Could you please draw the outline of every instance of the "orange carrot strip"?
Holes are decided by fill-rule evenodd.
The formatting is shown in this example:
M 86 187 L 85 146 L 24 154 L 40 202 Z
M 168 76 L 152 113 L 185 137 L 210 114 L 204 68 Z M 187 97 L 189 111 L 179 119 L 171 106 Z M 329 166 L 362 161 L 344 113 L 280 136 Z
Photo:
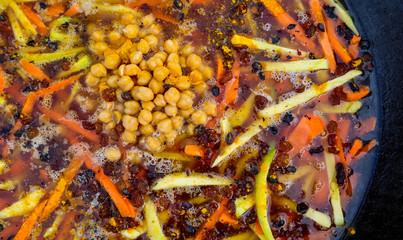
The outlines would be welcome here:
M 305 32 L 303 28 L 297 23 L 297 21 L 292 18 L 276 0 L 260 0 L 277 20 L 278 20 L 281 25 L 286 28 L 289 33 L 293 36 L 307 48 L 313 52 L 317 52 L 315 43 L 310 39 L 305 36 Z M 290 31 L 287 27 L 291 24 L 295 24 L 296 26 L 291 30 Z
M 79 134 L 92 141 L 97 142 L 99 139 L 97 135 L 93 132 L 85 129 L 78 123 L 74 121 L 67 118 L 61 114 L 52 110 L 44 108 L 45 107 L 39 106 L 38 106 L 40 111 L 48 116 L 48 117 L 54 121 L 66 126 L 70 129 Z
M 37 29 L 43 36 L 47 36 L 48 34 L 48 29 L 40 17 L 33 11 L 28 7 L 24 5 L 21 5 L 21 8 L 23 11 L 27 16 L 32 23 L 36 25 Z
M 376 139 L 371 140 L 368 144 L 367 144 L 361 148 L 357 154 L 354 159 L 357 160 L 361 159 L 364 156 L 373 148 L 378 144 Z
M 369 94 L 370 92 L 370 88 L 368 86 L 362 85 L 360 86 L 359 87 L 359 91 L 357 92 L 353 92 L 347 93 L 347 100 L 350 101 L 355 101 L 363 98 Z
M 195 145 L 186 145 L 184 150 L 187 155 L 192 156 L 204 157 L 204 150 L 201 146 Z
M 258 234 L 264 234 L 264 233 L 261 227 L 259 220 L 257 219 L 255 228 L 255 232 Z
M 220 204 L 219 208 L 208 218 L 206 222 L 202 227 L 202 228 L 196 235 L 196 236 L 195 240 L 200 240 L 204 239 L 204 235 L 206 231 L 214 227 L 219 218 L 227 209 L 226 205 L 229 203 L 229 199 L 225 199 L 221 201 Z
M 3 94 L 5 86 L 6 79 L 5 78 L 3 70 L 0 65 L 0 95 Z
M 32 229 L 37 222 L 37 221 L 41 214 L 47 202 L 47 200 L 46 200 L 37 205 L 33 211 L 27 218 L 21 226 L 17 233 L 14 237 L 13 239 L 16 240 L 23 240 L 28 239 L 29 236 Z
M 238 90 L 239 80 L 240 69 L 234 65 L 233 70 L 233 79 L 227 82 L 225 87 L 224 96 L 224 100 L 226 105 L 233 104 L 235 101 L 237 97 Z
M 70 184 L 73 179 L 82 165 L 83 161 L 81 157 L 75 157 L 70 163 L 69 165 L 63 173 L 63 175 L 59 180 L 54 190 L 50 196 L 45 207 L 44 208 L 39 220 L 41 221 L 49 216 L 60 204 L 60 203 L 65 191 Z
M 70 211 L 64 219 L 59 231 L 55 239 L 56 240 L 63 240 L 68 239 L 70 235 L 70 231 L 72 228 L 75 215 L 75 213 L 72 209 L 72 211 Z
M 65 9 L 65 5 L 64 7 L 63 3 L 56 3 L 48 7 L 46 13 L 45 11 L 45 16 L 50 17 L 56 16 L 61 14 Z
M 160 10 L 156 8 L 153 8 L 152 11 L 153 14 L 156 18 L 161 20 L 164 21 L 172 23 L 177 23 L 178 21 L 170 16 L 169 16 L 165 14 Z
M 326 14 L 323 14 L 325 20 L 326 28 L 328 35 L 330 43 L 333 49 L 344 63 L 349 63 L 352 59 L 347 49 L 341 42 L 336 32 L 336 27 L 337 29 L 336 23 L 334 20 L 327 17 Z
M 225 72 L 223 62 L 220 58 L 218 58 L 217 63 L 217 84 L 220 84 L 220 80 L 223 76 Z
M 50 78 L 41 70 L 33 64 L 31 63 L 26 59 L 22 58 L 20 61 L 20 64 L 24 70 L 28 72 L 31 76 L 38 80 L 43 81 L 45 80 L 49 82 L 50 80 Z
M 298 152 L 315 138 L 318 134 L 322 132 L 325 127 L 325 125 L 319 116 L 304 116 L 300 121 L 288 138 L 289 143 L 293 146 L 293 148 L 289 153 L 290 157 L 292 157 L 299 153 Z
M 54 92 L 62 89 L 68 86 L 79 79 L 84 74 L 80 74 L 71 77 L 67 79 L 52 85 L 47 88 L 35 92 L 35 96 L 38 98 Z
M 357 58 L 359 54 L 359 43 L 361 39 L 359 36 L 355 35 L 354 35 L 350 42 L 350 44 L 348 48 L 350 53 L 353 58 Z
M 345 157 L 344 153 L 343 144 L 340 135 L 340 131 L 338 128 L 336 131 L 336 145 L 339 151 L 338 156 L 340 161 L 344 166 L 346 174 L 347 174 L 347 166 Z
M 143 6 L 141 5 L 146 4 L 152 7 L 159 6 L 161 4 L 162 0 L 139 0 L 135 1 L 130 1 L 126 4 L 130 7 L 133 8 L 138 7 L 136 8 Z
M 224 212 L 220 215 L 219 220 L 222 223 L 226 223 L 231 225 L 235 225 L 237 224 L 237 220 L 231 215 L 227 212 Z
M 316 31 L 319 33 L 319 38 L 321 46 L 326 58 L 327 58 L 329 65 L 329 69 L 331 73 L 335 72 L 336 68 L 336 62 L 332 48 L 330 44 L 328 35 L 328 31 L 326 28 L 325 32 L 320 31 Z M 312 14 L 312 18 L 319 24 L 321 24 L 325 27 L 325 23 L 320 6 L 319 0 L 310 0 L 311 10 Z
M 66 12 L 65 11 L 63 15 L 67 17 L 70 17 L 75 15 L 81 12 L 81 9 L 76 5 L 71 5 L 71 6 Z
M 356 155 L 360 149 L 361 149 L 363 145 L 361 141 L 359 139 L 355 139 L 355 140 L 346 157 L 346 165 L 350 165 L 352 160 Z

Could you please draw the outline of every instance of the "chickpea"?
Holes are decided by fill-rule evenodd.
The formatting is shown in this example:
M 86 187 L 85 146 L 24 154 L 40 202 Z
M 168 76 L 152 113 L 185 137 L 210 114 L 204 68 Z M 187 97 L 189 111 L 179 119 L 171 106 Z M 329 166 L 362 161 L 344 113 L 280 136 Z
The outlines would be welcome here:
M 147 28 L 149 27 L 154 23 L 155 19 L 153 15 L 151 14 L 144 16 L 142 20 L 144 27 Z
M 107 147 L 109 148 L 105 149 L 105 156 L 108 160 L 113 161 L 119 161 L 117 160 L 121 159 L 121 153 L 119 149 L 115 147 Z
M 161 150 L 161 145 L 160 141 L 155 138 L 151 136 L 148 136 L 146 139 L 146 146 L 148 150 L 153 152 L 157 152 Z
M 194 90 L 197 94 L 202 95 L 204 95 L 208 88 L 208 85 L 204 82 L 202 82 L 202 83 L 195 86 Z
M 134 76 L 138 74 L 139 72 L 140 74 L 141 69 L 135 64 L 129 64 L 125 66 L 124 71 L 124 75 L 130 76 Z
M 127 13 L 123 15 L 121 19 L 121 23 L 124 25 L 127 25 L 131 23 L 135 20 L 135 16 L 134 15 L 130 13 Z
M 152 90 L 154 94 L 162 93 L 164 90 L 164 86 L 163 88 L 164 83 L 159 81 L 154 78 L 149 82 L 149 83 L 148 87 Z
M 163 95 L 162 94 L 158 94 L 155 98 L 154 100 L 154 104 L 159 107 L 163 107 L 166 106 L 166 102 Z
M 167 60 L 168 63 L 180 63 L 178 54 L 176 53 L 170 53 Z
M 166 40 L 164 44 L 164 48 L 167 53 L 173 53 L 177 52 L 179 47 L 179 42 L 178 44 L 177 40 L 173 40 L 169 39 L 170 40 Z
M 157 111 L 153 113 L 153 116 L 152 125 L 156 125 L 162 121 L 168 118 L 166 114 L 159 111 Z
M 130 77 L 128 76 L 124 76 L 120 77 L 120 78 L 117 83 L 120 89 L 125 92 L 129 91 L 133 88 L 134 84 L 134 83 Z
M 150 48 L 155 49 L 158 45 L 159 40 L 158 39 L 156 36 L 152 35 L 149 35 L 144 38 L 148 43 L 150 47 Z
M 193 123 L 198 124 L 196 125 L 202 124 L 204 125 L 207 121 L 207 116 L 205 112 L 201 110 L 197 110 L 191 115 L 191 119 Z
M 191 123 L 190 123 L 187 125 L 186 132 L 189 136 L 192 136 L 194 133 L 194 125 Z
M 123 91 L 121 89 L 117 89 L 116 92 L 116 96 L 118 101 L 122 103 L 122 102 L 126 102 L 125 101 L 122 97 Z
M 147 61 L 143 59 L 140 63 L 139 66 L 141 70 L 148 70 L 148 65 Z
M 214 72 L 213 72 L 212 68 L 211 68 L 208 66 L 207 66 L 203 69 L 202 74 L 205 79 L 210 79 L 214 76 Z
M 112 88 L 118 88 L 118 84 L 117 83 L 119 79 L 119 76 L 117 75 L 114 75 L 110 76 L 107 80 L 108 87 L 109 86 Z
M 162 133 L 166 133 L 164 134 L 171 132 L 172 130 L 172 123 L 171 119 L 166 119 L 164 120 L 163 120 L 157 124 L 157 129 Z
M 177 130 L 181 128 L 183 124 L 183 117 L 179 116 L 175 116 L 171 118 L 173 128 Z
M 114 102 L 112 102 L 102 101 L 101 104 L 102 102 L 101 107 L 102 109 L 112 111 L 114 108 Z
M 143 37 L 147 36 L 148 33 L 146 29 L 142 28 L 139 30 L 138 37 L 139 38 L 145 38 Z
M 115 127 L 117 125 L 112 121 L 104 125 L 104 129 L 107 131 L 109 131 Z
M 152 120 L 152 113 L 150 111 L 143 109 L 142 111 L 141 109 L 139 116 L 138 115 L 138 120 L 141 125 L 145 125 L 149 124 Z
M 129 59 L 130 57 L 130 62 L 133 64 L 139 64 L 143 59 L 143 55 L 141 51 L 135 51 L 131 53 L 130 52 Z
M 211 102 L 206 102 L 203 107 L 203 109 L 206 113 L 207 115 L 211 116 L 215 116 L 217 113 L 217 105 Z
M 198 69 L 202 64 L 201 56 L 200 58 L 199 56 L 195 54 L 191 54 L 187 57 L 186 62 L 187 66 L 192 70 Z
M 92 47 L 92 50 L 100 55 L 104 53 L 105 51 L 109 49 L 108 45 L 104 42 L 99 42 L 95 43 Z
M 140 132 L 144 135 L 149 135 L 153 133 L 154 133 L 154 129 L 152 125 L 150 124 L 146 124 L 148 125 L 141 125 L 139 128 Z
M 117 72 L 118 75 L 121 76 L 125 75 L 125 69 L 126 65 L 125 64 L 121 64 L 118 69 Z
M 153 74 L 156 80 L 161 81 L 161 82 L 164 81 L 169 74 L 170 73 L 169 69 L 163 66 L 159 67 L 156 67 L 154 70 Z
M 120 56 L 118 54 L 114 53 L 112 54 L 106 54 L 105 57 L 104 66 L 108 69 L 113 70 L 118 68 L 121 62 Z
M 120 112 L 124 112 L 124 104 L 120 102 L 118 102 L 117 104 L 116 102 L 115 110 Z
M 124 115 L 122 118 L 122 123 L 124 128 L 129 131 L 133 131 L 133 132 L 137 130 L 138 128 L 139 123 L 137 118 L 129 115 Z
M 161 26 L 154 24 L 152 24 L 147 31 L 150 34 L 157 35 L 155 36 L 159 35 L 161 35 L 159 34 L 163 31 L 162 30 Z
M 134 131 L 130 131 L 126 130 L 122 133 L 121 137 L 124 142 L 131 143 L 135 143 L 136 141 L 136 132 Z
M 176 88 L 172 87 L 165 92 L 164 97 L 166 102 L 172 105 L 176 105 L 180 97 L 180 93 L 179 92 Z
M 181 93 L 187 95 L 193 99 L 196 95 L 195 94 L 195 93 L 189 90 L 186 90 Z
M 151 101 L 154 99 L 154 95 L 153 91 L 150 88 L 146 87 L 142 87 L 142 86 L 138 88 L 138 90 L 134 92 L 134 95 L 132 91 L 132 96 L 136 99 L 138 99 L 142 101 Z
M 193 108 L 189 108 L 187 109 L 180 109 L 179 111 L 179 115 L 180 115 L 184 118 L 189 118 L 190 116 L 194 111 L 194 109 Z
M 163 66 L 163 60 L 162 62 L 161 58 L 155 57 L 151 57 L 147 62 L 148 69 L 152 71 L 156 69 L 154 68 L 160 67 L 158 66 Z
M 95 76 L 91 73 L 91 72 L 87 74 L 86 79 L 86 84 L 91 87 L 96 87 L 98 84 L 100 80 L 99 78 Z
M 190 82 L 194 85 L 198 85 L 202 83 L 203 81 L 203 77 L 199 70 L 193 70 L 190 74 L 189 76 L 190 80 Z
M 118 42 L 120 41 L 118 40 L 120 40 L 122 36 L 118 31 L 114 30 L 112 31 L 108 34 L 108 38 L 110 42 L 110 43 L 114 44 Z
M 126 26 L 123 30 L 123 34 L 129 39 L 131 39 L 136 38 L 139 32 L 139 30 L 138 26 L 133 24 L 130 24 Z
M 187 57 L 194 52 L 194 47 L 192 45 L 188 44 L 184 47 L 183 48 L 181 52 L 183 56 Z
M 140 85 L 147 85 L 150 81 L 152 78 L 152 76 L 150 72 L 146 71 L 142 71 L 138 74 L 137 79 L 138 79 L 137 83 Z
M 171 117 L 176 115 L 178 112 L 178 108 L 176 106 L 170 105 L 166 105 L 164 109 L 165 113 L 169 116 Z
M 117 110 L 113 112 L 112 117 L 114 123 L 116 124 L 120 123 L 120 122 L 122 118 L 122 113 L 118 110 Z
M 93 32 L 92 35 L 92 39 L 97 42 L 103 41 L 104 37 L 104 35 L 102 31 L 101 30 L 97 30 Z
M 151 111 L 155 108 L 155 104 L 151 101 L 145 101 L 144 103 L 144 100 L 141 104 L 143 109 L 147 110 L 151 112 L 153 112 Z
M 99 92 L 101 92 L 107 88 L 109 88 L 107 82 L 106 84 L 106 80 L 105 82 L 103 78 L 99 80 L 101 81 L 100 82 L 98 86 Z
M 166 140 L 168 143 L 172 143 L 176 138 L 178 136 L 178 132 L 176 130 L 172 130 L 172 131 L 166 134 L 165 133 Z
M 161 52 L 157 52 L 153 57 L 161 59 L 162 63 L 164 63 L 167 59 L 167 53 L 160 51 Z
M 187 76 L 180 76 L 178 81 L 175 85 L 175 87 L 182 91 L 189 89 L 190 87 L 189 77 Z
M 187 109 L 192 107 L 193 105 L 193 100 L 189 95 L 185 94 L 181 94 L 179 101 L 177 102 L 177 106 L 181 109 Z
M 187 68 L 186 61 L 186 57 L 182 56 L 181 56 L 179 58 L 179 63 L 182 68 Z
M 104 110 L 99 113 L 97 119 L 98 117 L 98 120 L 104 123 L 108 123 L 112 121 L 112 115 L 111 111 L 105 110 Z
M 138 113 L 141 109 L 141 108 L 140 104 L 137 101 L 132 100 L 124 102 L 124 110 L 125 114 L 134 115 Z
M 137 45 L 137 50 L 143 52 L 141 53 L 146 54 L 148 53 L 150 49 L 150 45 L 149 44 L 146 40 L 142 39 L 141 39 Z
M 177 77 L 183 76 L 182 75 L 182 70 L 181 66 L 177 63 L 169 62 L 167 65 L 167 66 L 169 69 L 172 75 L 172 76 Z

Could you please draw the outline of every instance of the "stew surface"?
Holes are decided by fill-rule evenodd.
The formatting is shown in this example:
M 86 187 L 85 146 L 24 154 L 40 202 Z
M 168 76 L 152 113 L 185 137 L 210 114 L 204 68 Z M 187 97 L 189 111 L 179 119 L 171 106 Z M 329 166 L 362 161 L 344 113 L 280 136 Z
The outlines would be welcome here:
M 369 41 L 363 40 L 344 6 L 336 0 L 130 0 L 70 0 L 0 0 L 0 239 L 220 239 L 328 239 L 340 237 L 345 228 L 351 235 L 356 231 L 350 226 L 371 175 L 374 155 L 369 153 L 376 145 L 376 99 L 373 95 L 370 81 L 373 68 Z

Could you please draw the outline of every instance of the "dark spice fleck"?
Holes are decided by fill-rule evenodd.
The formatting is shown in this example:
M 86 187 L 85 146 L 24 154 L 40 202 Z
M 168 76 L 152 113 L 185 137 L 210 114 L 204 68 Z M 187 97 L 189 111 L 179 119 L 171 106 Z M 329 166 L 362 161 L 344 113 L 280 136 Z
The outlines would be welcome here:
M 26 44 L 28 45 L 26 46 L 31 46 L 31 47 L 35 46 L 35 41 L 33 40 L 28 40 Z
M 1 223 L 0 226 L 0 232 L 4 230 L 4 227 Z
M 17 130 L 14 134 L 15 137 L 19 138 L 23 135 L 24 131 L 25 130 Z
M 278 134 L 278 128 L 276 126 L 272 126 L 270 128 L 269 126 L 269 130 L 275 135 Z
M 265 75 L 263 71 L 260 71 L 258 74 L 259 77 L 262 81 L 265 80 Z
M 293 115 L 290 113 L 288 112 L 283 116 L 282 121 L 283 122 L 287 123 L 289 126 L 290 124 L 294 119 Z
M 345 35 L 343 27 L 340 25 L 339 24 L 336 28 L 336 29 L 338 36 L 343 37 L 344 37 L 344 33 Z
M 214 97 L 218 97 L 220 93 L 220 88 L 218 86 L 214 86 L 212 89 L 212 94 Z
M 6 21 L 6 19 L 4 15 L 0 14 L 0 21 L 2 22 Z
M 256 108 L 259 110 L 263 110 L 266 106 L 268 103 L 268 99 L 265 97 L 260 95 L 256 95 L 254 99 Z
M 39 5 L 41 9 L 46 9 L 47 8 L 47 4 L 44 2 L 40 2 Z
M 296 26 L 296 24 L 291 24 L 287 26 L 287 29 L 290 30 L 294 29 Z
M 227 145 L 231 145 L 234 141 L 234 137 L 233 137 L 232 133 L 228 133 L 225 138 L 225 140 L 227 144 Z
M 267 177 L 267 181 L 270 183 L 274 184 L 279 183 L 277 176 L 273 174 L 269 174 Z
M 43 162 L 49 162 L 49 155 L 50 154 L 41 152 L 40 155 L 40 160 Z
M 282 227 L 285 223 L 284 219 L 280 218 L 281 219 L 278 219 L 276 223 L 277 227 L 280 227 L 278 228 Z
M 110 88 L 107 88 L 103 90 L 101 94 L 103 99 L 108 102 L 112 102 L 116 100 L 117 99 L 116 94 L 114 90 Z
M 288 166 L 285 168 L 286 172 L 291 173 L 295 173 L 296 171 L 296 170 L 295 166 Z
M 316 31 L 316 26 L 312 24 L 306 31 L 305 33 L 308 38 L 312 38 L 314 35 Z
M 368 50 L 370 47 L 370 41 L 361 39 L 361 42 L 360 40 L 359 45 L 360 49 L 364 50 Z
M 346 176 L 344 168 L 344 165 L 340 162 L 339 161 L 336 165 L 336 176 L 337 184 L 339 185 L 343 185 L 345 180 Z
M 184 13 L 180 13 L 179 16 L 179 20 L 181 21 L 185 18 L 185 14 Z
M 95 177 L 95 172 L 93 170 L 89 169 L 88 170 L 87 169 L 85 173 L 87 177 L 91 179 Z
M 79 173 L 81 174 L 77 174 L 77 180 L 83 185 L 87 184 L 88 182 L 87 178 L 85 174 L 86 173 Z
M 321 146 L 314 148 L 310 148 L 309 151 L 310 154 L 313 155 L 319 154 L 323 152 L 324 150 L 323 146 Z
M 10 56 L 10 60 L 17 60 L 18 58 L 18 54 L 16 53 L 12 53 Z
M 309 58 L 312 59 L 316 59 L 316 57 L 314 53 L 309 53 Z
M 353 175 L 354 173 L 353 167 L 352 169 L 350 166 L 347 166 L 347 176 L 349 177 Z
M 325 28 L 323 24 L 322 23 L 318 23 L 317 27 L 321 32 L 325 32 Z
M 45 37 L 42 41 L 43 44 L 49 44 L 50 40 L 50 38 L 49 37 Z
M 335 7 L 327 6 L 329 5 L 324 5 L 323 7 L 327 16 L 330 18 L 337 18 L 337 15 L 333 12 L 335 11 Z
M 192 226 L 191 225 L 187 225 L 186 230 L 188 233 L 195 234 L 196 233 L 196 229 Z
M 184 5 L 182 1 L 180 0 L 174 0 L 174 3 L 175 7 L 179 9 L 179 10 L 183 9 Z
M 262 64 L 259 62 L 253 62 L 252 65 L 252 72 L 258 72 L 262 70 Z
M 57 42 L 50 42 L 48 45 L 49 48 L 55 51 L 58 49 L 58 45 Z
M 121 94 L 121 98 L 126 101 L 128 101 L 133 100 L 132 96 L 130 92 L 124 92 Z
M 357 85 L 354 81 L 351 81 L 348 83 L 350 88 L 353 92 L 358 92 L 359 91 L 359 87 Z
M 301 202 L 299 203 L 298 203 L 296 208 L 297 212 L 302 213 L 300 214 L 304 214 L 308 211 L 309 207 L 307 203 Z
M 277 36 L 277 37 L 272 38 L 272 44 L 278 44 L 280 40 L 280 37 Z

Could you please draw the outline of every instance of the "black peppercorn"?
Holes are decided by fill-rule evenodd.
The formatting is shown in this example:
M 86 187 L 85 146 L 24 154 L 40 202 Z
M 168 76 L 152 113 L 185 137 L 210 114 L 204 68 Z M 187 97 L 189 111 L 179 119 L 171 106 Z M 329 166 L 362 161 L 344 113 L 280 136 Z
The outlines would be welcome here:
M 291 24 L 287 26 L 287 29 L 290 30 L 294 29 L 296 26 L 296 24 Z
M 33 40 L 29 40 L 26 44 L 28 45 L 26 46 L 31 46 L 31 47 L 35 46 L 35 41 Z
M 227 144 L 227 145 L 231 145 L 234 141 L 234 137 L 233 137 L 232 133 L 228 133 L 225 138 L 225 140 Z
M 361 40 L 359 43 L 359 45 L 360 49 L 364 50 L 368 50 L 370 47 L 370 42 L 367 40 Z
M 288 112 L 287 112 L 282 119 L 282 122 L 284 122 L 288 124 L 289 126 L 290 124 L 293 120 L 294 118 L 292 114 Z
M 307 203 L 301 202 L 302 203 L 298 203 L 296 208 L 297 212 L 302 213 L 300 214 L 304 214 L 308 211 L 309 207 Z
M 323 24 L 322 23 L 318 23 L 317 27 L 321 32 L 325 32 L 325 28 Z
M 85 173 L 88 178 L 90 178 L 90 179 L 95 177 L 95 174 L 93 170 L 89 169 L 88 170 L 87 169 Z
M 220 93 L 220 88 L 218 86 L 214 86 L 212 89 L 212 94 L 214 97 L 218 97 Z
M 184 5 L 182 1 L 180 0 L 174 0 L 174 3 L 175 7 L 179 9 L 179 10 L 183 9 Z
M 278 128 L 274 126 L 270 126 L 272 127 L 269 127 L 269 129 L 275 136 L 278 132 Z
M 0 20 L 1 22 L 6 21 L 6 20 L 5 16 L 4 16 L 0 14 Z
M 47 8 L 47 4 L 44 2 L 40 2 L 39 5 L 41 9 L 46 9 Z
M 252 65 L 252 72 L 258 72 L 262 70 L 262 64 L 259 62 L 253 62 Z
M 58 48 L 58 46 L 57 42 L 50 42 L 48 45 L 50 49 L 54 50 L 55 52 Z
M 258 74 L 259 77 L 262 81 L 265 80 L 265 75 L 263 71 L 260 71 Z

